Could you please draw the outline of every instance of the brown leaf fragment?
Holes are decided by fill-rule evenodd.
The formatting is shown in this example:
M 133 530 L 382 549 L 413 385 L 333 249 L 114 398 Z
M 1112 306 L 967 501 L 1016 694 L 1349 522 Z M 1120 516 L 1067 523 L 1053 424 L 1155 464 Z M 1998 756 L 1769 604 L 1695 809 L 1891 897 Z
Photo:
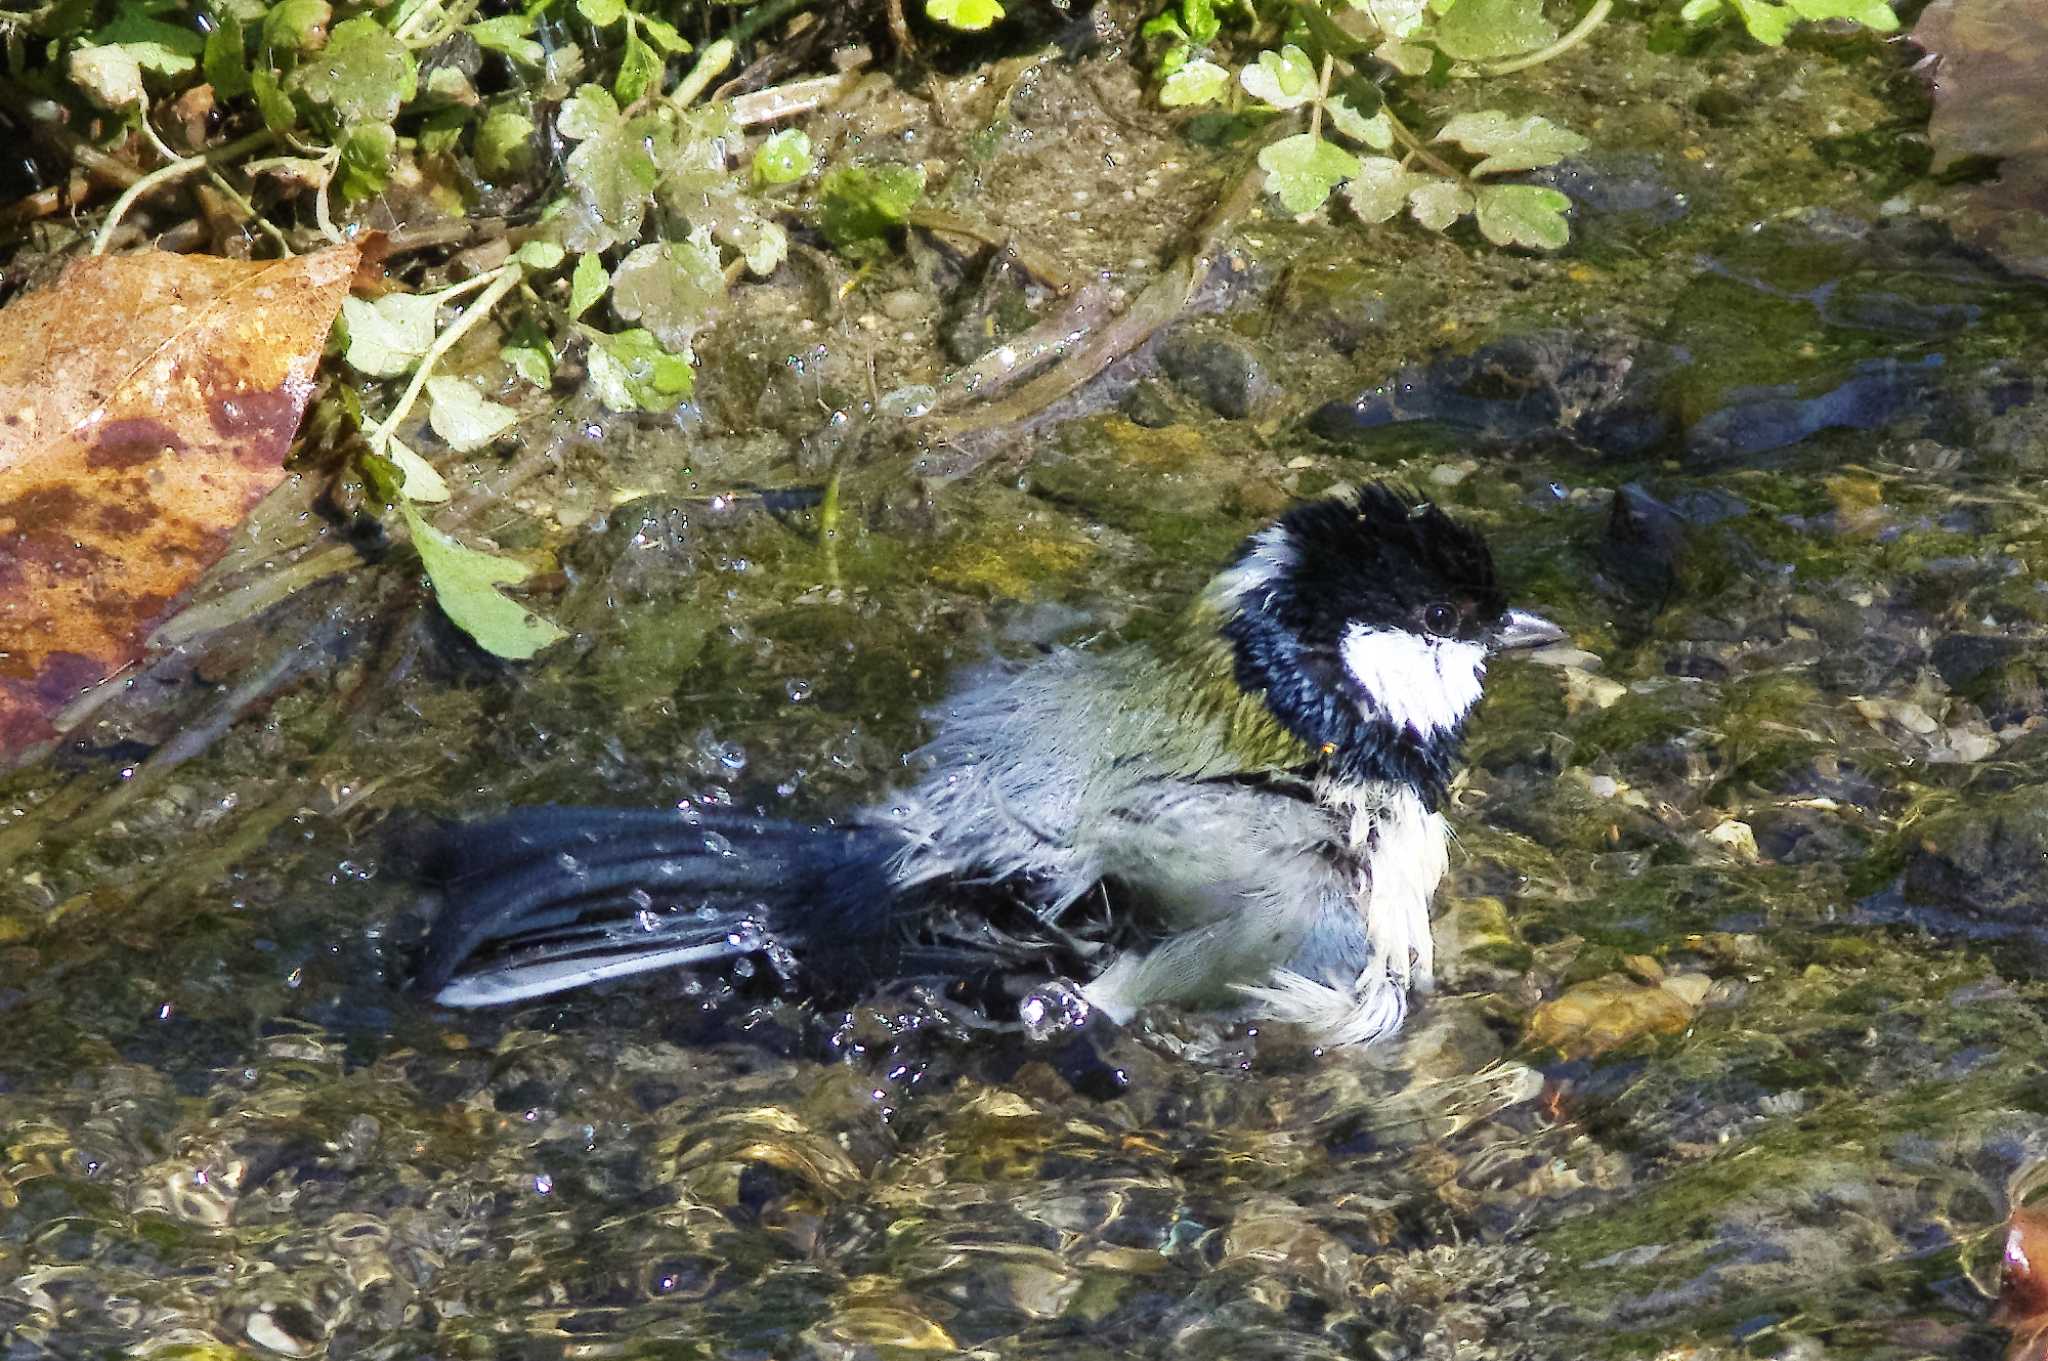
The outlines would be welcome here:
M 153 252 L 74 260 L 54 283 L 18 298 L 0 313 L 0 766 L 54 735 L 50 718 L 76 695 L 135 660 L 148 633 L 223 550 L 249 510 L 283 479 L 282 463 L 309 398 L 325 339 L 356 266 L 359 251 L 350 245 L 284 261 L 251 262 Z
M 2048 122 L 2040 114 L 2048 105 L 2048 7 L 2039 0 L 1933 0 L 1915 26 L 1911 40 L 1930 56 L 1921 66 L 1935 101 L 1928 134 L 1935 152 L 1936 173 L 1971 157 L 1998 161 L 1998 179 L 1955 189 L 1942 206 L 1958 235 L 1993 254 L 2015 269 L 2048 276 Z

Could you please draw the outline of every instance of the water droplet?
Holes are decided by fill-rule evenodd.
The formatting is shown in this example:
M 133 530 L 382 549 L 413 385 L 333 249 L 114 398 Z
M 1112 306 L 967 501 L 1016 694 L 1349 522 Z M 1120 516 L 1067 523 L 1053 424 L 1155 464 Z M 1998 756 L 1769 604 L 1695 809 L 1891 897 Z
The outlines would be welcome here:
M 812 695 L 813 687 L 808 680 L 797 678 L 792 678 L 785 683 L 785 692 L 790 702 L 795 703 L 800 703 L 806 700 Z

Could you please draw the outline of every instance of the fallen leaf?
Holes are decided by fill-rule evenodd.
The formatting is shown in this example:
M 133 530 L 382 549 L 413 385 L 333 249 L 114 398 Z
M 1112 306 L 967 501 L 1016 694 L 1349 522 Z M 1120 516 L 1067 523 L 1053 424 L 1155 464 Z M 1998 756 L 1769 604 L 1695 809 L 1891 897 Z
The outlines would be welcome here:
M 283 261 L 252 262 L 154 252 L 74 260 L 53 285 L 16 298 L 0 315 L 0 763 L 55 734 L 49 719 L 76 695 L 127 665 L 185 590 L 218 557 L 249 510 L 283 478 L 282 461 L 305 410 L 323 345 L 358 258 L 353 245 Z

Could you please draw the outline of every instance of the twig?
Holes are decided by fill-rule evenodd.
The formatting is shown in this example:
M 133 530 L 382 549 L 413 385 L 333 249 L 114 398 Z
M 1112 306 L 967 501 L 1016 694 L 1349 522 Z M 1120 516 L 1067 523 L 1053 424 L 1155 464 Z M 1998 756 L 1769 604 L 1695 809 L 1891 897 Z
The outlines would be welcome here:
M 284 568 L 271 572 L 220 596 L 180 611 L 156 630 L 147 641 L 150 648 L 170 648 L 252 617 L 309 585 L 362 564 L 361 554 L 350 547 L 332 547 L 315 552 Z
M 1021 268 L 1062 295 L 1072 292 L 1076 281 L 1070 272 L 1044 252 L 1020 242 L 1012 235 L 1002 235 L 953 214 L 936 209 L 918 207 L 912 209 L 907 218 L 907 225 L 929 231 L 965 237 L 1007 252 Z
M 1397 141 L 1401 142 L 1413 156 L 1440 174 L 1461 180 L 1469 178 L 1464 172 L 1432 153 L 1424 143 L 1394 115 L 1391 109 L 1383 106 L 1382 110 Z
M 1081 287 L 1058 312 L 984 354 L 964 368 L 948 376 L 947 384 L 960 403 L 991 400 L 1006 388 L 1038 371 L 1046 362 L 1067 353 L 1078 340 L 1095 332 L 1102 322 L 1110 300 L 1106 289 L 1092 284 Z
M 1253 170 L 1241 175 L 1203 223 L 1193 247 L 1147 285 L 1124 312 L 1101 328 L 1092 339 L 1072 349 L 1059 364 L 1021 385 L 1011 396 L 968 412 L 939 420 L 930 428 L 935 439 L 953 440 L 1033 417 L 1136 350 L 1184 309 L 1208 273 L 1229 234 L 1258 200 L 1262 190 L 1263 172 Z
M 835 101 L 857 86 L 862 77 L 857 67 L 833 75 L 807 78 L 737 96 L 732 101 L 732 110 L 736 122 L 744 127 L 755 126 L 806 113 Z
M 217 162 L 231 159 L 270 142 L 273 136 L 268 130 L 252 134 L 194 156 L 180 159 L 143 176 L 130 185 L 109 211 L 108 217 L 95 237 L 91 255 L 103 254 L 120 220 L 138 199 L 158 188 Z
M 411 409 L 437 362 L 471 329 L 490 313 L 496 303 L 520 283 L 524 276 L 523 266 L 513 263 L 502 267 L 493 275 L 481 275 L 448 291 L 465 290 L 486 279 L 491 281 L 488 288 L 453 322 L 438 335 L 416 369 L 411 380 L 391 412 L 367 437 L 371 449 L 381 453 L 398 426 Z

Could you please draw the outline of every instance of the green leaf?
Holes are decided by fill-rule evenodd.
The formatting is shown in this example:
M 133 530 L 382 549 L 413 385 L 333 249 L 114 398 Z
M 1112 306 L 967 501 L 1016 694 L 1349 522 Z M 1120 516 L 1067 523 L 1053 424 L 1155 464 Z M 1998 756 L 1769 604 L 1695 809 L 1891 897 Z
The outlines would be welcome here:
M 1416 77 L 1427 76 L 1435 63 L 1435 51 L 1429 47 L 1396 39 L 1388 39 L 1374 50 L 1375 57 L 1391 66 L 1402 75 Z
M 1214 0 L 1182 0 L 1180 8 L 1186 34 L 1197 45 L 1206 45 L 1213 41 L 1220 31 L 1221 23 L 1215 12 Z
M 536 158 L 534 139 L 536 124 L 530 116 L 520 109 L 500 106 L 490 109 L 478 127 L 475 146 L 476 168 L 486 179 L 497 180 L 515 177 L 533 166 Z
M 1290 45 L 1278 53 L 1262 51 L 1256 64 L 1243 67 L 1240 73 L 1240 83 L 1253 97 L 1275 108 L 1293 109 L 1314 100 L 1320 87 L 1313 63 L 1301 47 Z
M 537 387 L 546 388 L 551 385 L 557 358 L 555 350 L 547 334 L 530 320 L 522 320 L 510 333 L 500 351 L 501 358 L 525 381 Z
M 559 267 L 566 255 L 562 245 L 550 240 L 533 240 L 527 242 L 515 251 L 512 258 L 527 271 L 544 273 Z
M 240 20 L 232 15 L 226 15 L 206 38 L 202 61 L 203 71 L 218 100 L 233 99 L 249 93 L 251 88 L 244 30 Z
M 1317 210 L 1327 199 L 1338 183 L 1358 173 L 1359 160 L 1339 147 L 1312 134 L 1303 133 L 1270 144 L 1259 153 L 1258 164 L 1268 173 L 1264 188 L 1278 198 L 1289 213 L 1298 216 Z
M 1571 205 L 1567 195 L 1549 188 L 1521 185 L 1487 185 L 1475 190 L 1477 224 L 1482 234 L 1496 245 L 1545 250 L 1560 250 L 1569 240 L 1569 223 L 1564 215 Z
M 1548 45 L 1557 38 L 1557 29 L 1544 18 L 1542 0 L 1458 0 L 1438 22 L 1435 34 L 1437 45 L 1452 58 L 1465 61 L 1485 61 L 1517 55 Z
M 622 104 L 630 105 L 641 98 L 651 86 L 658 87 L 664 71 L 664 60 L 638 33 L 636 24 L 629 22 L 626 32 L 626 41 L 613 88 Z
M 765 277 L 773 272 L 787 256 L 788 240 L 786 231 L 776 222 L 757 218 L 748 218 L 721 228 L 720 237 L 739 250 L 750 272 L 759 277 Z
M 1895 31 L 1899 24 L 1898 17 L 1886 0 L 1785 0 L 1802 19 L 1813 21 L 1848 19 L 1879 32 Z
M 692 44 L 681 36 L 671 23 L 651 15 L 642 14 L 637 16 L 638 27 L 649 42 L 667 56 L 684 55 L 693 50 Z
M 1436 181 L 1438 177 L 1410 171 L 1392 158 L 1379 156 L 1361 158 L 1359 171 L 1345 187 L 1345 196 L 1355 213 L 1366 223 L 1388 222 L 1404 207 L 1413 191 Z
M 1781 46 L 1798 18 L 1794 11 L 1781 5 L 1762 0 L 1733 0 L 1734 7 L 1748 32 L 1758 41 L 1771 46 Z
M 713 308 L 724 298 L 725 280 L 708 231 L 701 229 L 687 242 L 650 242 L 631 251 L 612 273 L 612 309 L 623 321 L 643 323 L 670 353 L 687 354 L 692 336 L 709 320 Z
M 342 301 L 342 314 L 348 330 L 348 344 L 344 357 L 349 366 L 374 377 L 394 377 L 411 371 L 423 357 L 436 336 L 437 295 L 390 293 L 371 302 L 349 296 Z
M 484 447 L 517 424 L 517 413 L 510 408 L 485 398 L 470 383 L 458 378 L 437 376 L 427 379 L 426 389 L 430 402 L 429 425 L 456 452 L 471 452 Z
M 807 174 L 812 164 L 811 143 L 806 133 L 797 129 L 788 129 L 768 135 L 754 154 L 750 176 L 756 188 L 793 183 Z
M 603 296 L 610 286 L 610 276 L 595 252 L 580 255 L 572 272 L 568 314 L 571 320 L 578 318 Z
M 538 69 L 545 62 L 545 49 L 530 37 L 535 27 L 535 20 L 531 14 L 509 14 L 465 25 L 464 31 L 484 49 L 496 52 L 521 65 Z
M 1535 114 L 1516 119 L 1497 109 L 1455 116 L 1443 125 L 1435 140 L 1455 142 L 1468 151 L 1485 157 L 1471 172 L 1475 176 L 1527 170 L 1551 165 L 1586 148 L 1588 140 Z
M 1680 11 L 1680 18 L 1689 23 L 1706 21 L 1718 17 L 1725 9 L 1724 0 L 1686 0 Z
M 668 411 L 690 395 L 694 386 L 694 371 L 686 359 L 663 350 L 650 332 L 638 328 L 613 335 L 590 333 L 592 344 L 588 358 L 589 381 L 597 398 L 606 408 L 620 413 L 638 409 L 656 412 Z
M 1350 0 L 1351 8 L 1366 10 L 1372 19 L 1389 38 L 1397 40 L 1410 37 L 1425 24 L 1430 6 L 1427 0 Z
M 391 464 L 399 479 L 396 495 L 421 503 L 440 503 L 450 499 L 452 493 L 446 482 L 432 464 L 395 437 L 386 437 L 381 456 Z
M 621 120 L 619 107 L 611 93 L 600 86 L 585 84 L 562 106 L 557 119 L 557 127 L 562 136 L 574 140 L 585 140 L 616 130 Z
M 1189 36 L 1175 12 L 1169 9 L 1155 16 L 1140 26 L 1139 35 L 1141 39 L 1165 38 L 1173 41 L 1173 46 L 1184 49 L 1188 44 Z
M 567 635 L 565 631 L 502 594 L 497 588 L 525 581 L 533 569 L 515 561 L 472 549 L 427 523 L 409 501 L 401 501 L 399 507 L 441 607 L 448 618 L 491 654 L 514 660 L 525 660 Z
M 1316 0 L 1297 0 L 1291 17 L 1305 29 L 1311 45 L 1319 56 L 1330 54 L 1349 60 L 1365 52 L 1370 45 L 1367 41 L 1336 22 Z
M 181 74 L 195 69 L 205 47 L 205 38 L 195 30 L 155 19 L 139 6 L 123 5 L 114 20 L 92 33 L 90 43 L 98 45 L 120 45 L 130 49 L 130 54 L 143 68 L 167 75 Z
M 976 31 L 988 28 L 1005 14 L 1003 6 L 996 0 L 926 0 L 926 13 L 929 18 L 959 30 Z
M 603 28 L 618 22 L 625 12 L 624 0 L 577 0 L 576 7 L 579 14 L 596 27 Z
M 141 65 L 134 51 L 127 45 L 112 44 L 77 48 L 68 53 L 65 73 L 93 102 L 110 111 L 143 105 L 147 98 Z
M 465 115 L 480 102 L 473 85 L 468 76 L 456 66 L 443 65 L 432 67 L 427 74 L 418 104 L 443 104 L 457 106 L 454 111 Z M 462 123 L 456 125 L 459 132 Z
M 843 248 L 874 239 L 903 224 L 924 190 L 923 167 L 897 164 L 843 165 L 827 174 L 821 186 L 820 230 L 835 247 Z
M 436 109 L 429 113 L 422 122 L 415 136 L 415 151 L 419 157 L 432 159 L 449 155 L 454 152 L 473 117 L 471 110 L 465 107 L 456 106 Z
M 300 68 L 296 77 L 298 87 L 313 101 L 330 106 L 343 123 L 390 123 L 417 92 L 417 69 L 411 54 L 404 44 L 369 15 L 360 15 L 335 26 L 326 45 Z
M 1431 230 L 1444 231 L 1466 214 L 1473 211 L 1475 204 L 1472 194 L 1457 180 L 1431 177 L 1428 183 L 1415 187 L 1409 194 L 1410 212 L 1416 221 Z
M 1383 108 L 1369 118 L 1362 116 L 1342 98 L 1331 98 L 1324 107 L 1334 129 L 1348 138 L 1376 150 L 1385 151 L 1393 146 L 1392 121 Z
M 260 64 L 250 68 L 250 78 L 252 94 L 266 126 L 271 132 L 282 135 L 291 131 L 297 126 L 298 110 L 291 98 L 282 89 L 271 67 Z
M 352 203 L 376 196 L 388 186 L 396 159 L 397 140 L 394 128 L 386 123 L 366 123 L 349 128 L 340 146 L 340 157 L 334 183 L 343 200 Z
M 1222 99 L 1228 91 L 1230 79 L 1227 69 L 1209 61 L 1199 59 L 1188 61 L 1166 78 L 1160 91 L 1160 104 L 1166 107 L 1178 107 L 1208 104 Z
M 332 16 L 332 9 L 327 0 L 281 0 L 264 15 L 262 31 L 263 45 L 270 50 L 266 64 L 274 65 L 279 56 L 302 51 L 310 46 L 314 34 L 325 28 Z
M 565 137 L 580 141 L 565 163 L 566 176 L 582 211 L 568 222 L 565 243 L 578 250 L 599 250 L 638 236 L 651 192 L 658 180 L 646 119 L 624 120 L 611 93 L 596 85 L 583 85 L 561 109 L 556 128 Z

